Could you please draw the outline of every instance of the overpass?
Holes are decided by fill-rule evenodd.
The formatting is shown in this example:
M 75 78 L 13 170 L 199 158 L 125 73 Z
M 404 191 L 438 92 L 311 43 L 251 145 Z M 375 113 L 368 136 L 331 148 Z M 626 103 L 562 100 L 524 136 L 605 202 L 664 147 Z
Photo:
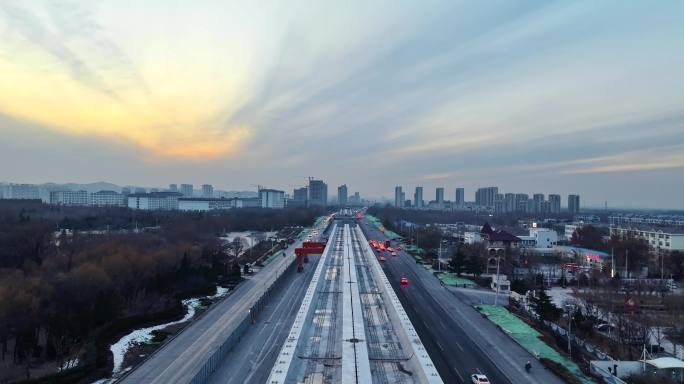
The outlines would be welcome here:
M 288 335 L 279 353 L 267 382 L 271 384 L 302 383 L 443 383 L 418 336 L 383 272 L 365 237 L 354 221 L 341 221 L 332 228 L 331 235 Z

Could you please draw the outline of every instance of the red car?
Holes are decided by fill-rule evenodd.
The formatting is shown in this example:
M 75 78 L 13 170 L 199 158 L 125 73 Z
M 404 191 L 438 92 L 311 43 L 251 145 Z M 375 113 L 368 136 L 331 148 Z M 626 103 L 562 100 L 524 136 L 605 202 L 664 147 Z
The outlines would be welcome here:
M 407 286 L 409 284 L 409 280 L 407 278 L 403 277 L 400 280 L 400 284 L 404 286 Z
M 386 260 L 384 256 L 380 256 L 379 259 L 379 261 L 384 262 Z

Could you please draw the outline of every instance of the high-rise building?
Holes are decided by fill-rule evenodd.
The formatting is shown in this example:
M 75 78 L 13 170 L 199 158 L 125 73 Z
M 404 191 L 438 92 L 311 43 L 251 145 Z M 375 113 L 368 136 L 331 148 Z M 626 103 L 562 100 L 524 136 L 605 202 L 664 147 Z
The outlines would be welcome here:
M 454 204 L 457 206 L 461 207 L 465 205 L 464 190 L 464 188 L 456 188 L 455 193 L 455 199 Z
M 344 184 L 338 187 L 338 199 L 339 205 L 344 206 L 348 205 L 348 189 L 346 185 L 347 184 Z
M 534 207 L 533 212 L 536 213 L 541 213 L 542 211 L 542 205 L 545 200 L 545 198 L 544 194 L 540 194 L 536 193 L 538 194 L 533 194 L 533 198 L 534 204 L 533 202 Z
M 504 196 L 504 206 L 505 206 L 504 210 L 509 213 L 511 212 L 515 212 L 516 210 L 516 205 L 515 194 L 513 193 L 506 193 Z
M 414 207 L 419 209 L 423 207 L 423 187 L 417 187 L 415 188 L 414 199 Z
M 171 192 L 178 192 L 178 188 L 177 184 L 169 184 L 169 186 L 168 191 Z
M 555 214 L 559 214 L 561 211 L 561 196 L 557 194 L 549 194 L 548 198 L 550 205 L 550 213 Z
M 494 211 L 497 213 L 504 213 L 505 211 L 505 199 L 503 194 L 499 193 L 495 195 L 494 207 Z
M 121 191 L 121 194 L 125 196 L 130 195 L 131 193 L 131 188 L 127 187 L 123 187 Z
M 308 188 L 306 187 L 300 187 L 302 188 L 298 188 L 294 189 L 293 194 L 292 205 L 299 206 L 306 206 L 308 202 Z
M 436 202 L 440 208 L 443 208 L 444 204 L 444 189 L 443 187 L 440 187 L 436 188 Z
M 516 207 L 516 211 L 521 212 L 527 212 L 528 208 L 528 202 L 529 198 L 527 194 L 524 194 L 520 193 L 515 195 Z
M 272 189 L 259 189 L 259 198 L 261 202 L 261 207 L 264 208 L 280 209 L 284 208 L 285 204 L 285 200 L 284 191 Z
M 403 205 L 404 200 L 403 196 L 404 194 L 401 186 L 396 186 L 395 189 L 395 199 L 394 206 L 397 208 L 402 208 L 404 204 Z
M 309 206 L 327 206 L 327 198 L 328 194 L 327 189 L 327 184 L 320 180 L 316 180 L 310 177 L 309 181 L 308 192 L 309 192 L 308 201 Z
M 181 184 L 180 187 L 180 192 L 183 196 L 188 197 L 192 197 L 193 195 L 193 185 L 191 184 Z
M 572 194 L 568 195 L 568 210 L 570 214 L 578 214 L 580 211 L 580 196 L 575 194 Z
M 486 187 L 477 189 L 476 194 L 476 205 L 481 206 L 485 206 L 494 207 L 494 203 L 496 194 L 498 194 L 498 187 Z
M 203 184 L 202 187 L 202 196 L 205 197 L 213 197 L 214 191 L 214 189 L 212 185 L 210 184 Z
M 350 199 L 352 204 L 357 205 L 361 205 L 362 203 L 361 199 L 360 194 L 359 192 L 354 192 L 354 194 Z

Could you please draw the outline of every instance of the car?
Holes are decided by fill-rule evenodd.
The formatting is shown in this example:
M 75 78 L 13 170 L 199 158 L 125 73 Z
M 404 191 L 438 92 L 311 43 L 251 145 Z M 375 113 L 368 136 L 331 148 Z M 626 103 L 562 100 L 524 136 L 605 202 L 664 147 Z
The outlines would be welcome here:
M 400 284 L 404 286 L 406 286 L 410 283 L 409 282 L 408 278 L 404 277 L 403 276 L 400 280 Z
M 384 256 L 380 256 L 379 259 L 379 261 L 384 262 L 386 260 Z
M 391 256 L 397 256 L 396 252 L 391 252 Z
M 490 382 L 488 378 L 485 375 L 481 374 L 473 374 L 472 376 L 471 374 L 471 379 L 472 383 L 477 384 L 489 384 Z

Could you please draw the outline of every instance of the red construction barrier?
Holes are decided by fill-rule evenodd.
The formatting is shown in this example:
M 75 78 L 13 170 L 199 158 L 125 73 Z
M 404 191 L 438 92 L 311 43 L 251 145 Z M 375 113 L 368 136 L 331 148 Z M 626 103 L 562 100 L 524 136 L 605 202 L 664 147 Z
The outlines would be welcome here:
M 297 268 L 298 272 L 303 272 L 303 263 L 308 263 L 308 254 L 322 254 L 325 248 L 325 243 L 319 242 L 304 242 L 303 247 L 295 248 L 295 254 L 297 258 Z

